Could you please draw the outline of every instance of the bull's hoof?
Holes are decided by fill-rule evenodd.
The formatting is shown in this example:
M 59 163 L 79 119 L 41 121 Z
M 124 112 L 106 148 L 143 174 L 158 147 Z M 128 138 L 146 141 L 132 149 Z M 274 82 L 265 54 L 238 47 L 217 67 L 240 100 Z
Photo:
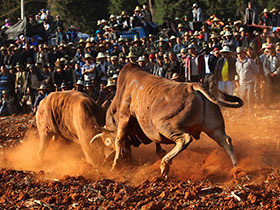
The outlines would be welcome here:
M 170 167 L 169 163 L 164 162 L 160 164 L 162 165 L 160 167 L 161 171 L 161 175 L 166 178 L 167 178 L 167 176 L 169 172 Z

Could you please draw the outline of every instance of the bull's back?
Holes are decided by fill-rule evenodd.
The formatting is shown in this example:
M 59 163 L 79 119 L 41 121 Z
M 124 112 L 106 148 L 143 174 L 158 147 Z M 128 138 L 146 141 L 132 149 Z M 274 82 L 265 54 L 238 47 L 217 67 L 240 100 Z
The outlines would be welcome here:
M 40 104 L 36 115 L 38 130 L 45 130 L 50 133 L 55 134 L 67 139 L 76 141 L 80 135 L 84 135 L 82 131 L 87 131 L 90 129 L 92 130 L 94 126 L 100 126 L 104 125 L 104 114 L 102 108 L 97 105 L 89 98 L 83 94 L 77 91 L 66 91 L 62 92 L 54 92 L 48 95 Z
M 115 99 L 118 103 L 115 103 L 116 109 L 122 112 L 130 112 L 138 121 L 140 126 L 145 134 L 151 139 L 155 141 L 162 141 L 162 135 L 168 137 L 168 133 L 173 129 L 177 130 L 181 132 L 185 132 L 199 126 L 203 121 L 203 116 L 200 114 L 203 109 L 203 103 L 201 99 L 193 89 L 192 90 L 191 84 L 181 83 L 172 81 L 137 70 L 123 69 L 122 75 L 119 76 L 123 83 L 118 87 Z

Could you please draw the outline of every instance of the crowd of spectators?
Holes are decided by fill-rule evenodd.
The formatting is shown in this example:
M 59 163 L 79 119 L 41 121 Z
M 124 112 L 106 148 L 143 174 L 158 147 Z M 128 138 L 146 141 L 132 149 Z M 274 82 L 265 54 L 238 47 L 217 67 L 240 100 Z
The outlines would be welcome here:
M 74 89 L 86 93 L 100 105 L 113 97 L 119 72 L 129 62 L 136 63 L 143 71 L 172 80 L 180 82 L 201 82 L 208 91 L 215 94 L 216 87 L 227 93 L 239 95 L 250 108 L 257 103 L 264 103 L 268 108 L 275 99 L 275 95 L 279 92 L 280 70 L 280 28 L 272 28 L 280 26 L 280 16 L 278 11 L 275 7 L 271 12 L 264 8 L 262 15 L 258 15 L 250 2 L 245 12 L 244 21 L 239 20 L 223 22 L 214 15 L 204 22 L 202 11 L 196 2 L 193 6 L 193 21 L 198 21 L 203 24 L 197 30 L 191 30 L 190 18 L 186 16 L 182 18 L 176 17 L 173 22 L 166 18 L 157 33 L 156 27 L 152 20 L 152 16 L 146 5 L 136 7 L 133 14 L 129 16 L 125 10 L 118 16 L 110 15 L 109 20 L 102 19 L 97 22 L 98 30 L 90 37 L 86 39 L 80 39 L 78 35 L 79 29 L 71 25 L 66 32 L 65 25 L 58 14 L 54 19 L 49 10 L 42 9 L 37 15 L 29 17 L 29 22 L 34 25 L 42 22 L 49 38 L 48 42 L 44 43 L 37 37 L 26 37 L 22 35 L 12 43 L 4 42 L 0 48 L 0 115 L 6 115 L 17 113 L 35 112 L 40 101 L 50 92 Z M 143 27 L 148 35 L 140 39 L 134 38 L 118 37 L 117 31 L 127 31 L 135 27 Z M 12 24 L 6 19 L 3 28 L 9 28 Z M 258 27 L 249 26 L 258 23 Z

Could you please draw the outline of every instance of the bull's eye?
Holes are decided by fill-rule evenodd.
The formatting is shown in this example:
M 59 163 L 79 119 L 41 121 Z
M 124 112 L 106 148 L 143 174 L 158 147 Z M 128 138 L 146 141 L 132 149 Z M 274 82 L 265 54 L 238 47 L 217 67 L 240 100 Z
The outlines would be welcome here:
M 110 138 L 106 138 L 105 140 L 105 144 L 106 146 L 110 146 L 111 142 Z

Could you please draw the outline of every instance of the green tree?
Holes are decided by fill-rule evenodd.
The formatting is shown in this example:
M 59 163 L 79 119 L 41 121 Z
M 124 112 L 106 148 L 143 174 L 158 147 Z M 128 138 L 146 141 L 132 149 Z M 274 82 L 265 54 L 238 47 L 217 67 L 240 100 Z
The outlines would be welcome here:
M 6 1 L 8 0 L 4 0 L 0 1 L 0 18 L 1 24 L 5 21 L 3 20 L 7 18 L 13 23 L 17 22 L 17 19 L 20 18 L 20 0 L 12 0 Z M 47 6 L 47 2 L 38 1 L 25 1 L 25 16 L 33 15 L 37 14 L 40 10 L 40 9 L 48 7 Z
M 49 6 L 54 14 L 59 14 L 64 22 L 66 26 L 74 25 L 77 27 L 79 27 L 82 32 L 91 33 L 96 30 L 96 26 L 97 20 L 108 17 L 108 0 L 98 0 L 94 1 L 82 0 L 76 1 L 78 0 L 49 0 Z
M 132 14 L 136 6 L 140 4 L 139 3 L 137 0 L 136 1 L 130 0 L 110 0 L 109 3 L 109 13 L 112 14 L 116 15 L 120 15 L 123 10 L 125 10 L 129 13 L 127 14 Z

